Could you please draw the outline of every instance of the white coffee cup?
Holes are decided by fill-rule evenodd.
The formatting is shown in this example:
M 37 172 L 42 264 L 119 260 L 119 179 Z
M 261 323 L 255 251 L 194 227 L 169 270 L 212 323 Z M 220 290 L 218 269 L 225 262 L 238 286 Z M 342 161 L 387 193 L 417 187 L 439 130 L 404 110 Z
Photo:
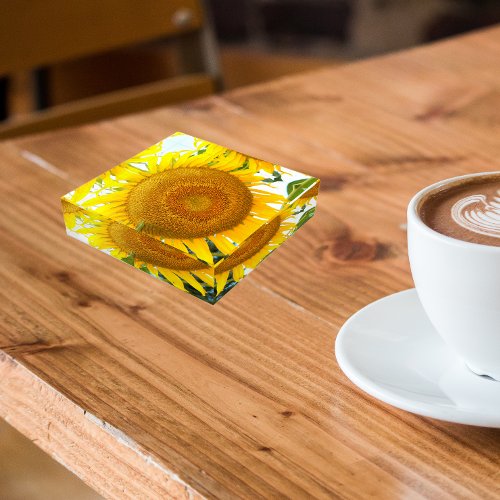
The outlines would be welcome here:
M 492 172 L 461 176 L 441 181 L 418 192 L 409 203 L 407 215 L 408 223 L 408 248 L 411 270 L 419 298 L 424 309 L 433 325 L 446 342 L 474 373 L 488 376 L 500 381 L 500 247 L 491 246 L 458 240 L 439 233 L 425 224 L 419 214 L 420 203 L 432 192 L 440 189 L 445 185 L 475 176 L 487 176 Z

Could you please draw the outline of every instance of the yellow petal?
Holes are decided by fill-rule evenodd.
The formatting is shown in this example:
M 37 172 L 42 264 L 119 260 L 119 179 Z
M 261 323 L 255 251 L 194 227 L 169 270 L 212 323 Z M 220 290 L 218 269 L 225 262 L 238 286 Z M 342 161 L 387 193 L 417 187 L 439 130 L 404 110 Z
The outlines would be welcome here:
M 210 239 L 217 247 L 221 252 L 227 255 L 232 253 L 236 248 L 226 237 L 220 234 L 210 237 Z
M 213 257 L 208 245 L 203 238 L 198 238 L 196 239 L 189 240 L 184 244 L 192 251 L 193 251 L 198 258 L 212 266 L 213 266 Z
M 70 201 L 76 203 L 83 198 L 89 194 L 95 182 L 95 178 L 93 180 L 81 186 L 75 190 L 74 191 L 71 197 Z
M 99 195 L 95 196 L 90 199 L 80 203 L 80 206 L 89 206 L 98 204 L 103 203 L 107 204 L 112 203 L 118 203 L 116 202 L 123 203 L 127 198 L 127 192 L 119 192 L 114 193 L 105 195 Z
M 213 274 L 207 272 L 199 271 L 193 271 L 192 274 L 200 279 L 205 283 L 212 288 L 214 287 L 214 278 Z
M 175 273 L 168 269 L 160 267 L 158 267 L 158 269 L 161 273 L 171 284 L 180 289 L 185 291 L 185 289 L 184 285 L 182 281 Z
M 184 253 L 188 253 L 186 247 L 182 241 L 174 239 L 164 239 L 163 241 L 165 244 L 175 248 L 183 252 Z
M 234 280 L 236 281 L 240 281 L 244 276 L 244 266 L 240 264 L 241 265 L 239 265 L 232 269 L 233 277 Z
M 215 279 L 216 283 L 216 287 L 217 295 L 218 295 L 224 290 L 229 274 L 230 271 L 227 271 L 216 275 Z
M 204 296 L 206 295 L 206 292 L 202 285 L 188 272 L 184 271 L 176 271 L 177 274 L 194 288 L 197 290 Z

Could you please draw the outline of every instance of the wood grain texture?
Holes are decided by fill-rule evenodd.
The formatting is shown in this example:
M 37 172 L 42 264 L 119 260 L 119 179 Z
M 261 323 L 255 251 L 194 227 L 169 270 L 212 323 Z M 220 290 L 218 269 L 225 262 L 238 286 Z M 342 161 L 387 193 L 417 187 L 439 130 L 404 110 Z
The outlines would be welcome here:
M 343 377 L 332 354 L 336 332 L 348 316 L 374 299 L 412 286 L 406 254 L 405 208 L 413 192 L 439 179 L 474 171 L 499 170 L 500 76 L 496 62 L 500 56 L 500 29 L 493 29 L 441 43 L 340 68 L 317 71 L 167 109 L 161 109 L 104 123 L 19 140 L 0 146 L 1 170 L 0 268 L 1 356 L 0 413 L 99 491 L 111 497 L 156 497 L 177 479 L 204 497 L 383 498 L 498 498 L 500 494 L 500 431 L 439 422 L 405 413 L 366 396 Z M 58 199 L 61 194 L 178 129 L 322 178 L 317 217 L 213 308 L 68 238 L 64 234 Z M 96 450 L 88 435 L 105 442 L 107 456 Z M 134 470 L 133 481 L 116 482 Z

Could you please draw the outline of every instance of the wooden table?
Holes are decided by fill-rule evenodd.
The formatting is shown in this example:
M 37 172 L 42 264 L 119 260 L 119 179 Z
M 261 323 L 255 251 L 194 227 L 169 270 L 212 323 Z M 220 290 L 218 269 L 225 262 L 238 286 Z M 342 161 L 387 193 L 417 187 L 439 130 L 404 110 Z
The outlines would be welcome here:
M 426 498 L 500 498 L 500 431 L 449 424 L 412 415 L 376 401 L 353 386 L 340 371 L 333 354 L 335 336 L 346 317 L 373 300 L 412 286 L 406 252 L 405 207 L 412 194 L 432 181 L 469 172 L 500 169 L 500 29 L 493 29 L 444 42 L 334 69 L 326 69 L 179 106 L 94 125 L 5 143 L 0 146 L 0 216 L 0 415 L 98 491 L 115 498 L 213 497 Z M 322 178 L 318 216 L 216 306 L 209 306 L 65 236 L 58 196 L 178 129 Z

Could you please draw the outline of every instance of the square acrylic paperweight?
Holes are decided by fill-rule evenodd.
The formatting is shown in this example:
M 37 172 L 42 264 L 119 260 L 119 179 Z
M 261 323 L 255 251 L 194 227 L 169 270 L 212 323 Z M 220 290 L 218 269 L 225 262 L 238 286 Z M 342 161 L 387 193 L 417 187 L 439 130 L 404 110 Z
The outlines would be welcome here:
M 280 166 L 256 159 L 207 141 L 178 132 L 61 197 L 66 230 L 69 235 L 138 269 L 212 304 L 216 302 L 314 215 L 320 180 Z

